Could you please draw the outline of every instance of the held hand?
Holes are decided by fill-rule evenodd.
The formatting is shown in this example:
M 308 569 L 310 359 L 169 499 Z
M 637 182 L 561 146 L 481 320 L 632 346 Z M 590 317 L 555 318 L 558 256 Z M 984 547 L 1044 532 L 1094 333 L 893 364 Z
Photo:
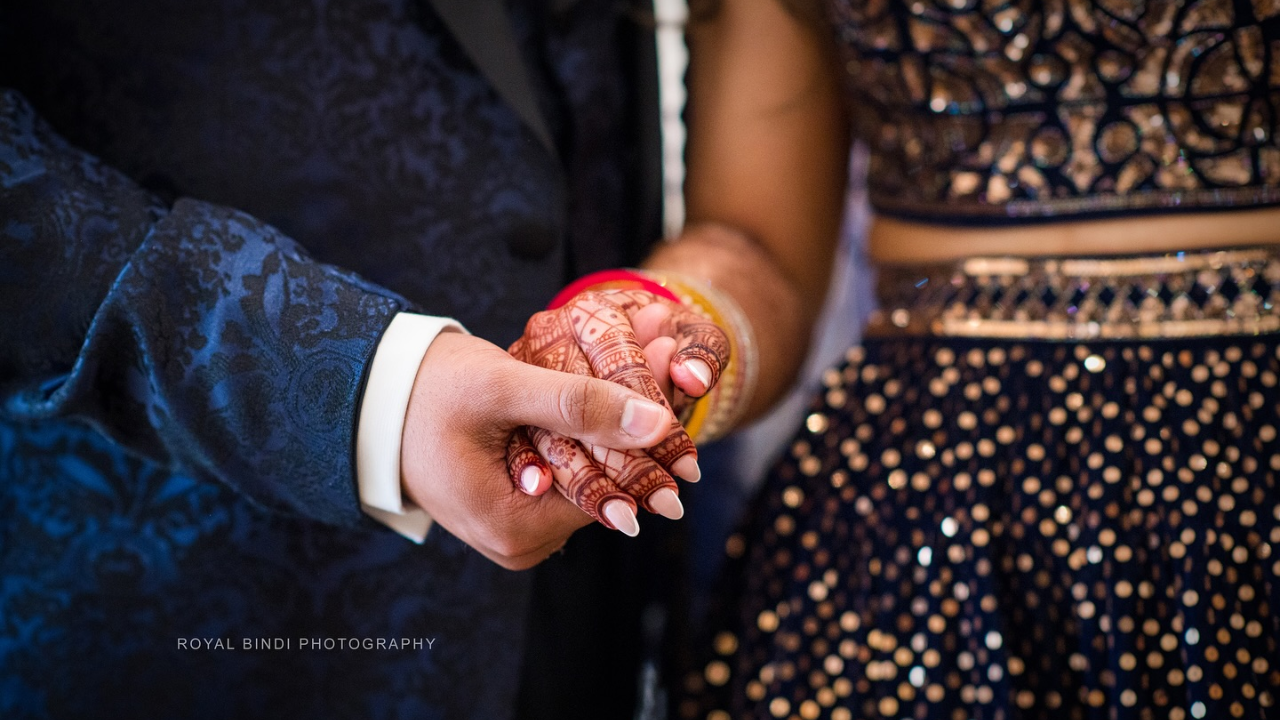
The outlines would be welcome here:
M 587 291 L 576 296 L 563 307 L 535 314 L 526 325 L 525 334 L 509 348 L 514 357 L 540 367 L 596 377 L 623 385 L 657 403 L 668 406 L 662 390 L 649 368 L 641 343 L 624 308 L 614 302 L 609 294 Z M 648 453 L 668 472 L 689 480 L 696 480 L 699 476 L 694 445 L 673 413 L 668 435 Z
M 522 363 L 485 340 L 458 333 L 442 333 L 432 344 L 421 364 L 408 407 L 401 454 L 402 486 L 407 496 L 453 534 L 509 570 L 532 567 L 563 545 L 570 535 L 593 518 L 615 527 L 610 517 L 634 523 L 635 501 L 581 453 L 554 441 L 555 436 L 580 439 L 594 445 L 632 450 L 653 446 L 666 436 L 675 419 L 662 407 L 617 384 L 593 378 L 556 372 Z M 507 477 L 506 449 L 513 432 L 524 425 L 547 429 L 537 445 L 558 463 L 553 470 L 567 500 L 556 493 L 534 498 L 517 491 Z
M 603 293 L 606 299 L 621 308 L 628 316 L 638 341 L 644 349 L 649 364 L 677 414 L 683 412 L 688 403 L 710 391 L 717 383 L 730 355 L 728 337 L 723 329 L 686 306 L 669 301 L 642 290 L 614 290 Z
M 543 367 L 613 380 L 658 401 L 674 400 L 678 403 L 703 394 L 713 387 L 728 357 L 728 341 L 721 328 L 683 307 L 638 290 L 579 293 L 562 307 L 535 315 L 511 350 L 515 357 Z M 684 514 L 668 471 L 690 480 L 697 480 L 696 450 L 678 422 L 664 441 L 648 453 L 613 449 L 599 445 L 587 445 L 585 449 L 595 464 L 649 510 L 674 519 Z M 550 487 L 539 453 L 548 459 L 558 477 L 557 458 L 548 452 L 552 439 L 538 429 L 515 434 L 509 452 L 512 480 L 528 494 L 540 495 Z M 634 522 L 611 524 L 632 535 L 639 529 Z M 657 459 L 663 467 L 656 466 L 650 456 Z

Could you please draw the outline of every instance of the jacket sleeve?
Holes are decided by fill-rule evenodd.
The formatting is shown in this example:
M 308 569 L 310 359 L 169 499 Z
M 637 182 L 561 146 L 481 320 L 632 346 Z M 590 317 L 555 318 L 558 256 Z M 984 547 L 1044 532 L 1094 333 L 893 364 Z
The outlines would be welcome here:
M 383 330 L 408 302 L 349 273 L 316 261 L 275 229 L 240 212 L 187 198 L 167 207 L 118 172 L 60 139 L 18 93 L 0 89 L 0 418 L 19 423 L 58 418 L 86 423 L 134 452 L 179 471 L 221 481 L 263 507 L 337 524 L 364 523 L 356 490 L 353 455 L 356 416 L 366 369 Z

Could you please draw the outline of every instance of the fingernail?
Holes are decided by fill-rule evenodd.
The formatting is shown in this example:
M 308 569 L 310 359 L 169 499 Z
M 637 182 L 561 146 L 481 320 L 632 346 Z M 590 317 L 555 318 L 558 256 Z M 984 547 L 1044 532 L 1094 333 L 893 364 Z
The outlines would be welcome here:
M 684 516 L 684 508 L 675 491 L 670 488 L 665 487 L 657 490 L 648 498 L 648 503 L 653 511 L 669 519 L 678 520 Z
M 539 467 L 535 465 L 529 465 L 522 470 L 520 478 L 521 486 L 525 492 L 532 495 L 537 492 L 542 478 L 542 473 Z
M 604 505 L 602 513 L 616 529 L 631 537 L 637 536 L 639 531 L 639 525 L 633 510 L 626 502 L 619 500 L 611 500 Z
M 621 423 L 623 431 L 636 438 L 643 438 L 651 436 L 666 428 L 670 421 L 665 409 L 656 403 L 633 398 L 628 400 L 625 405 Z
M 687 369 L 701 382 L 704 389 L 708 389 L 711 387 L 712 375 L 711 369 L 705 361 L 696 358 L 687 360 L 683 363 Z
M 687 454 L 674 462 L 671 467 L 672 472 L 679 477 L 689 482 L 698 482 L 701 477 L 701 472 L 696 457 L 691 454 Z

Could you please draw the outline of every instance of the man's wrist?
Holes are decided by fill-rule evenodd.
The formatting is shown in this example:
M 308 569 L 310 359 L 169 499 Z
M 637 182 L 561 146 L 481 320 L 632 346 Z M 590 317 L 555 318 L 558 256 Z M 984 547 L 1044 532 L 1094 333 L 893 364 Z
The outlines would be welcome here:
M 401 489 L 400 457 L 405 418 L 417 373 L 427 349 L 441 332 L 467 332 L 463 326 L 449 318 L 399 312 L 388 326 L 375 351 L 360 408 L 356 442 L 357 483 L 363 510 L 370 516 L 404 536 L 418 543 L 423 541 L 432 523 L 430 515 L 404 497 Z

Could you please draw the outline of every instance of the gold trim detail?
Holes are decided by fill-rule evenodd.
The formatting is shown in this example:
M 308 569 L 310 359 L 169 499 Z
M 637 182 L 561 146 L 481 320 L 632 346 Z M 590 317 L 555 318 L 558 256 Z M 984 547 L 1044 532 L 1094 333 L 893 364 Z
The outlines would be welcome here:
M 881 270 L 879 289 L 882 310 L 873 314 L 866 333 L 871 336 L 911 334 L 960 337 L 1067 340 L 1094 339 L 1147 339 L 1234 335 L 1254 335 L 1280 331 L 1280 247 L 1209 250 L 1123 258 L 974 258 L 947 265 L 897 266 Z

